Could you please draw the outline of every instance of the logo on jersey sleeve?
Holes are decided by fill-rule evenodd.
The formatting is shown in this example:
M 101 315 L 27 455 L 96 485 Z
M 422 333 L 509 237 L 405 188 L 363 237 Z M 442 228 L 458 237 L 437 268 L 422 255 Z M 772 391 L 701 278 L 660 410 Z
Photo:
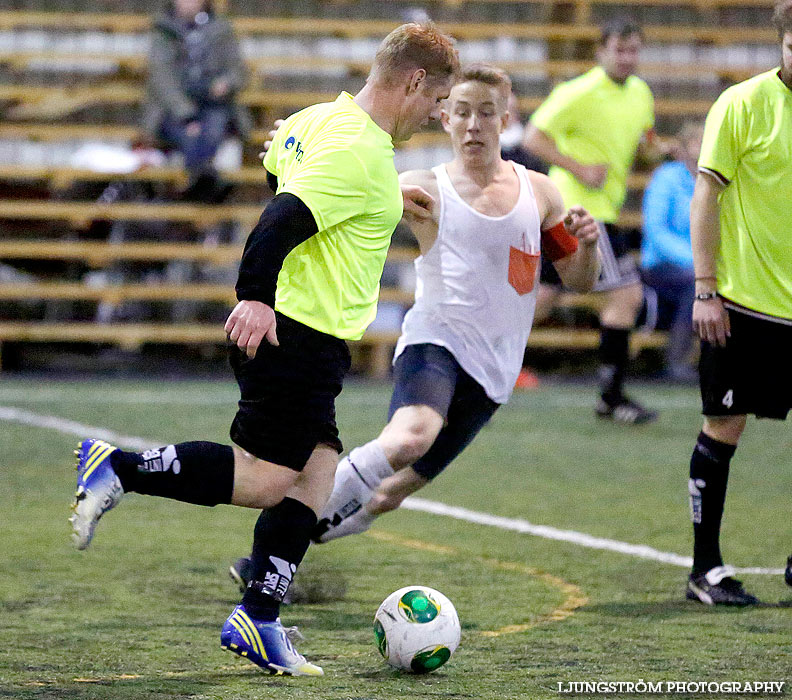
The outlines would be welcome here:
M 295 151 L 294 155 L 295 159 L 298 163 L 302 163 L 302 158 L 304 153 L 301 142 L 297 141 L 294 136 L 289 136 L 285 142 L 283 147 L 288 151 L 295 147 Z

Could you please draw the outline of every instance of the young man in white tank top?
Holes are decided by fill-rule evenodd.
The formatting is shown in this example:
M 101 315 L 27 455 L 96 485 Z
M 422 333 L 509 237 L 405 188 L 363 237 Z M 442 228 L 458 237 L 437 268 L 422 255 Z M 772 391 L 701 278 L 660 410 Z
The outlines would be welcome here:
M 566 211 L 560 194 L 548 177 L 501 158 L 499 136 L 508 123 L 507 105 L 512 83 L 504 71 L 479 64 L 464 71 L 462 79 L 453 89 L 442 115 L 442 124 L 451 137 L 455 159 L 432 170 L 410 171 L 400 177 L 405 193 L 409 184 L 427 191 L 435 201 L 430 219 L 404 215 L 419 243 L 421 255 L 416 262 L 418 281 L 415 306 L 407 314 L 396 353 L 395 382 L 388 424 L 378 438 L 353 450 L 338 466 L 333 493 L 313 535 L 317 543 L 366 530 L 378 515 L 397 508 L 403 500 L 433 479 L 467 446 L 500 405 L 508 400 L 519 372 L 533 316 L 541 254 L 551 258 L 566 286 L 577 291 L 590 291 L 600 274 L 597 247 L 599 229 L 594 219 L 580 206 Z M 231 576 L 244 585 L 245 558 L 231 567 Z

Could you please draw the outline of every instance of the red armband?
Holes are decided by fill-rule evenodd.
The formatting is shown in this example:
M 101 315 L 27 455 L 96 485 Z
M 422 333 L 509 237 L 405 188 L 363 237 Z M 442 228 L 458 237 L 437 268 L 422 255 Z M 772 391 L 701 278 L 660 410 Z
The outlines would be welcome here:
M 550 229 L 541 231 L 541 239 L 542 253 L 551 261 L 557 261 L 574 253 L 578 248 L 578 242 L 577 238 L 568 232 L 563 221 Z

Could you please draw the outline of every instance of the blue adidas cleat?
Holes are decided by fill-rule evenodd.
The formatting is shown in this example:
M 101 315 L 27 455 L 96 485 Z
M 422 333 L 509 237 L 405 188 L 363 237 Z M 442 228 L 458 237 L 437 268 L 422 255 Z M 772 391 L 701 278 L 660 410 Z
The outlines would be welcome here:
M 279 619 L 274 622 L 255 621 L 247 614 L 242 605 L 238 605 L 226 621 L 221 631 L 221 649 L 230 651 L 250 660 L 269 673 L 278 675 L 323 676 L 322 668 L 309 662 L 294 649 L 290 638 L 302 638 L 296 628 L 285 629 Z
M 76 451 L 78 477 L 74 504 L 72 506 L 73 514 L 69 519 L 73 528 L 72 539 L 79 550 L 85 550 L 92 540 L 95 528 L 102 515 L 117 505 L 124 493 L 121 483 L 111 465 L 109 457 L 118 448 L 101 440 L 88 439 L 80 442 Z

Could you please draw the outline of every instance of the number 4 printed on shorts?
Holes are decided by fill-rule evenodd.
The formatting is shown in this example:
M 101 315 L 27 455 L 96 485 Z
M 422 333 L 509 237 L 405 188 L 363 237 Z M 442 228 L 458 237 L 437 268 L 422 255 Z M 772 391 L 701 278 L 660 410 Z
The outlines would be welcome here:
M 728 408 L 731 408 L 733 405 L 733 390 L 729 389 L 724 396 L 722 400 L 722 404 Z

